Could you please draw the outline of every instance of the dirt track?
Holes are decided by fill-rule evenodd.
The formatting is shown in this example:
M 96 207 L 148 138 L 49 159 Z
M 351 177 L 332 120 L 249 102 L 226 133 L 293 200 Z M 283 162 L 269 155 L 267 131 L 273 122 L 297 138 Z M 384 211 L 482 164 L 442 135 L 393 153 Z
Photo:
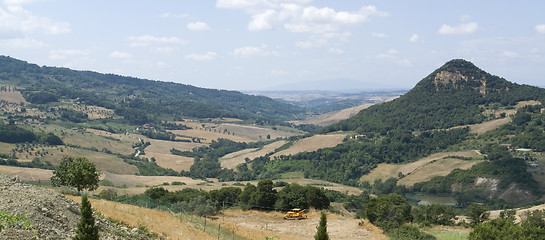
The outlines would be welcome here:
M 232 224 L 234 228 L 238 228 L 237 234 L 252 239 L 257 239 L 261 240 L 267 237 L 277 236 L 281 239 L 313 239 L 316 229 L 319 223 L 320 215 L 320 211 L 311 211 L 308 215 L 308 219 L 298 220 L 284 220 L 282 212 L 261 212 L 252 210 L 248 211 L 236 210 L 225 210 L 225 223 Z M 361 227 L 358 223 L 362 220 L 355 219 L 350 216 L 344 216 L 328 213 L 327 224 L 328 232 L 330 239 L 387 239 L 380 229 L 371 224 L 366 221 Z

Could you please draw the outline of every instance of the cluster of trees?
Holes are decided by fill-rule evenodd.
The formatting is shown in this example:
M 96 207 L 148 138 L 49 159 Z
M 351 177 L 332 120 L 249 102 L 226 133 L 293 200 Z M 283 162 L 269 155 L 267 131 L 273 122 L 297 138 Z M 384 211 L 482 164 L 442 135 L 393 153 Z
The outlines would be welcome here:
M 433 236 L 422 232 L 416 227 L 411 225 L 405 223 L 411 222 L 424 225 L 436 224 L 437 225 L 453 225 L 455 217 L 454 208 L 447 206 L 435 205 L 427 206 L 413 207 L 401 196 L 397 194 L 383 195 L 370 199 L 366 206 L 365 215 L 370 222 L 384 230 L 391 239 L 436 239 Z
M 176 135 L 170 132 L 163 131 L 154 129 L 144 129 L 146 130 L 141 130 L 137 132 L 149 138 L 154 139 L 164 140 L 168 141 L 172 141 L 176 140 Z
M 513 157 L 507 148 L 496 145 L 489 145 L 480 151 L 487 154 L 488 160 L 475 165 L 470 169 L 466 170 L 456 169 L 445 176 L 437 176 L 426 182 L 417 183 L 412 187 L 412 191 L 431 193 L 453 193 L 453 184 L 459 184 L 461 187 L 454 192 L 458 194 L 458 205 L 465 206 L 472 201 L 482 201 L 488 198 L 487 194 L 481 190 L 475 188 L 475 179 L 478 177 L 488 177 L 500 180 L 498 188 L 503 190 L 508 184 L 515 183 L 523 189 L 528 190 L 535 194 L 540 195 L 537 182 L 533 178 L 531 174 L 527 171 L 527 165 L 524 159 Z
M 278 192 L 273 188 L 273 182 L 269 178 L 258 182 L 257 186 L 249 184 L 246 185 L 240 196 L 240 202 L 243 207 L 249 208 L 272 209 L 280 209 L 285 210 L 295 208 L 307 208 L 326 209 L 330 206 L 330 201 L 324 190 L 311 186 L 302 186 L 296 183 L 292 183 L 285 186 Z
M 257 186 L 253 185 L 249 183 L 242 189 L 238 187 L 224 187 L 220 189 L 207 192 L 202 190 L 187 188 L 177 191 L 171 192 L 162 187 L 152 187 L 143 194 L 151 199 L 159 201 L 168 206 L 173 210 L 189 212 L 200 215 L 208 215 L 213 214 L 222 208 L 240 206 L 246 209 L 255 208 L 253 209 L 273 210 L 277 209 L 284 210 L 295 208 L 307 208 L 326 209 L 330 207 L 330 202 L 325 190 L 310 186 L 302 186 L 294 183 L 284 186 L 279 192 L 274 189 L 275 184 L 269 178 L 258 182 Z M 126 196 L 118 199 L 125 200 Z
M 37 142 L 42 144 L 53 145 L 64 145 L 63 141 L 57 136 L 52 133 L 47 133 L 37 132 L 35 133 L 29 130 L 19 127 L 15 125 L 7 125 L 0 122 L 0 142 L 15 143 L 28 143 Z
M 360 183 L 358 178 L 374 169 L 378 163 L 404 163 L 413 161 L 437 151 L 445 149 L 449 146 L 465 140 L 468 133 L 467 127 L 445 131 L 427 131 L 416 135 L 410 132 L 402 130 L 391 131 L 383 136 L 376 136 L 370 135 L 362 139 L 347 139 L 344 143 L 332 148 L 321 149 L 313 152 L 304 152 L 288 156 L 281 156 L 273 161 L 267 156 L 254 159 L 250 161 L 254 177 L 274 177 L 285 172 L 303 171 L 305 177 L 314 178 L 356 186 Z M 239 169 L 239 174 L 247 174 L 243 169 Z
M 527 211 L 520 222 L 515 222 L 515 210 L 507 210 L 500 213 L 500 217 L 476 225 L 468 238 L 470 240 L 499 239 L 519 239 L 523 240 L 538 239 L 542 239 L 545 234 L 545 213 L 543 210 Z
M 545 134 L 542 133 L 545 131 L 545 112 L 541 114 L 541 109 L 545 105 L 537 105 L 533 106 L 528 106 L 518 110 L 516 114 L 512 118 L 513 122 L 502 127 L 500 131 L 502 133 L 508 133 L 515 136 L 511 138 L 512 145 L 519 147 L 533 149 L 540 152 L 545 152 Z
M 79 123 L 86 122 L 88 119 L 88 114 L 84 113 L 80 111 L 75 110 L 66 108 L 59 108 L 58 111 L 58 113 L 63 121 L 66 121 L 75 123 Z
M 24 96 L 25 100 L 26 100 L 31 103 L 36 104 L 45 104 L 53 102 L 58 102 L 58 97 L 54 94 L 50 92 L 42 91 L 38 91 L 40 92 L 26 92 Z

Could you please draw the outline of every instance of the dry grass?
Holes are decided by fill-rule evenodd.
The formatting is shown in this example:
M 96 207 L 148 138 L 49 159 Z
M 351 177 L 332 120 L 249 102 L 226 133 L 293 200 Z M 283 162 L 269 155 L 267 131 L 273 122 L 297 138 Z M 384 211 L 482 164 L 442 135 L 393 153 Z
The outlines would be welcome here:
M 311 210 L 308 214 L 308 219 L 300 220 L 284 220 L 282 212 L 271 212 L 232 210 L 225 210 L 223 215 L 219 215 L 217 220 L 208 220 L 209 224 L 215 226 L 220 224 L 222 229 L 229 229 L 226 231 L 233 231 L 238 236 L 250 239 L 261 240 L 267 237 L 277 236 L 282 240 L 312 239 L 316 231 L 319 222 L 320 212 Z M 151 233 L 167 239 L 217 239 L 216 231 L 211 231 L 210 235 L 203 232 L 200 225 L 194 225 L 190 217 L 184 215 L 181 222 L 180 217 L 164 211 L 150 209 L 109 201 L 90 199 L 93 209 L 106 217 L 133 227 L 145 228 Z M 360 226 L 360 220 L 355 219 L 351 216 L 344 216 L 328 213 L 328 234 L 331 239 L 356 239 L 360 238 L 386 240 L 387 238 L 380 229 L 366 221 Z M 66 197 L 76 202 L 82 202 L 80 197 L 68 196 Z
M 0 174 L 1 174 L 12 177 L 16 176 L 22 181 L 48 181 L 53 174 L 51 170 L 40 169 L 34 168 L 28 168 L 18 167 L 6 166 L 0 165 Z
M 421 167 L 412 172 L 398 181 L 398 185 L 399 184 L 407 186 L 411 186 L 419 182 L 423 182 L 431 180 L 434 176 L 445 176 L 449 174 L 452 170 L 457 169 L 464 169 L 462 170 L 470 169 L 474 165 L 478 163 L 482 162 L 482 160 L 464 160 L 453 158 L 442 158 Z
M 237 124 L 233 123 L 241 120 L 234 119 L 217 119 L 213 122 L 205 122 L 205 123 L 193 120 L 188 120 L 181 122 L 176 122 L 193 128 L 186 130 L 173 130 L 170 132 L 186 136 L 195 137 L 199 137 L 203 139 L 202 143 L 208 143 L 219 138 L 223 138 L 238 142 L 251 142 L 255 141 L 266 140 L 267 135 L 270 135 L 271 140 L 280 137 L 287 137 L 297 135 L 303 133 L 297 130 L 287 128 L 279 127 L 275 130 L 269 128 Z
M 108 132 L 92 129 L 79 130 L 65 129 L 64 132 L 66 133 L 62 140 L 68 143 L 83 147 L 94 147 L 101 151 L 104 147 L 105 148 L 113 152 L 125 154 L 130 154 L 134 152 L 134 149 L 132 149 L 132 145 L 138 142 L 138 138 L 133 135 L 113 134 Z M 117 141 L 110 139 L 104 138 L 109 137 L 120 140 L 121 141 Z
M 478 124 L 468 125 L 470 128 L 470 132 L 473 133 L 480 135 L 492 130 L 494 130 L 505 124 L 509 123 L 512 120 L 508 117 L 501 119 L 497 119 L 485 122 Z
M 138 169 L 134 166 L 126 163 L 120 158 L 116 156 L 109 154 L 82 149 L 76 148 L 71 148 L 63 146 L 63 153 L 56 149 L 51 150 L 50 153 L 52 155 L 47 155 L 42 158 L 43 161 L 48 161 L 55 165 L 59 165 L 64 155 L 65 156 L 78 157 L 82 156 L 86 158 L 95 164 L 98 171 L 105 172 L 110 172 L 120 174 L 134 174 L 138 173 Z
M 193 128 L 195 129 L 181 130 L 168 130 L 171 132 L 177 134 L 194 138 L 200 138 L 202 143 L 209 143 L 213 140 L 217 140 L 218 138 L 222 138 L 227 139 L 238 142 L 250 142 L 255 140 L 251 139 L 241 136 L 238 136 L 238 134 L 232 135 L 233 134 L 230 135 L 226 133 L 220 133 L 216 128 L 216 132 L 214 132 L 214 129 L 208 129 L 210 128 L 205 129 L 203 128 L 197 129 Z
M 527 208 L 517 208 L 513 209 L 516 210 L 516 222 L 522 221 L 520 220 L 524 217 L 528 211 L 542 210 L 545 210 L 545 204 L 540 204 L 542 205 L 538 205 Z M 504 210 L 492 210 L 494 211 L 490 211 L 490 218 L 493 219 L 499 217 L 500 212 Z
M 245 162 L 245 158 L 253 159 L 259 157 L 264 156 L 269 153 L 275 152 L 273 151 L 288 142 L 284 140 L 280 140 L 267 145 L 260 149 L 246 149 L 223 156 L 220 160 L 221 164 L 223 168 L 235 169 L 237 165 Z
M 190 151 L 194 148 L 199 147 L 205 145 L 201 143 L 183 142 L 178 142 L 150 139 L 140 135 L 136 135 L 146 141 L 152 144 L 145 149 L 145 155 L 141 155 L 150 159 L 153 157 L 156 159 L 156 164 L 164 168 L 169 168 L 178 171 L 184 170 L 188 171 L 195 160 L 193 158 L 185 157 L 171 154 L 170 151 L 172 148 L 177 149 L 181 151 Z
M 467 151 L 463 152 L 447 152 L 434 154 L 411 163 L 403 164 L 380 164 L 368 174 L 363 176 L 360 180 L 365 181 L 372 182 L 376 179 L 381 179 L 385 180 L 392 177 L 394 178 L 398 178 L 399 172 L 407 176 L 399 180 L 399 184 L 412 185 L 417 182 L 429 180 L 434 176 L 442 176 L 446 175 L 456 168 L 462 168 L 467 169 L 480 161 L 478 160 L 464 160 L 453 158 L 445 158 L 448 156 L 454 156 L 474 158 L 479 158 L 480 154 L 475 151 Z
M 326 135 L 316 135 L 296 141 L 292 146 L 285 150 L 276 153 L 271 156 L 274 157 L 284 155 L 291 155 L 296 154 L 302 152 L 310 152 L 315 151 L 319 149 L 337 146 L 337 145 L 341 143 L 346 136 L 346 134 L 330 134 Z
M 22 102 L 25 104 L 29 104 L 28 103 L 24 98 L 20 92 L 7 92 L 4 91 L 0 92 L 0 100 L 3 100 L 10 103 L 14 103 L 18 104 Z
M 278 236 L 281 239 L 313 239 L 320 217 L 320 211 L 310 211 L 308 214 L 308 219 L 298 220 L 284 220 L 282 212 L 263 212 L 251 210 L 250 211 L 234 210 L 225 210 L 225 220 L 223 224 L 234 229 L 237 234 L 250 239 L 262 240 L 266 237 Z M 343 216 L 331 213 L 327 213 L 328 227 L 328 234 L 331 239 L 387 239 L 380 229 L 367 222 L 361 226 L 358 224 L 360 220 L 355 219 L 351 216 Z
M 167 239 L 186 239 L 191 240 L 210 239 L 217 239 L 197 229 L 188 224 L 182 222 L 174 215 L 168 212 L 153 209 L 149 209 L 136 206 L 103 200 L 89 199 L 93 209 L 103 215 L 103 216 L 128 225 L 132 227 L 145 228 L 151 233 Z M 81 202 L 81 197 L 67 196 L 67 198 L 79 203 Z
M 87 114 L 89 119 L 99 119 L 111 117 L 114 115 L 114 110 L 96 106 L 75 104 L 70 106 L 72 107 L 71 108 L 75 110 L 80 111 Z
M 268 135 L 270 136 L 270 139 L 282 138 L 302 134 L 302 132 L 291 129 L 289 130 L 279 127 L 275 130 L 271 128 L 266 128 L 254 126 L 250 126 L 228 123 L 223 123 L 215 127 L 222 133 L 225 129 L 229 132 L 233 132 L 237 135 L 246 137 L 254 141 L 265 140 Z

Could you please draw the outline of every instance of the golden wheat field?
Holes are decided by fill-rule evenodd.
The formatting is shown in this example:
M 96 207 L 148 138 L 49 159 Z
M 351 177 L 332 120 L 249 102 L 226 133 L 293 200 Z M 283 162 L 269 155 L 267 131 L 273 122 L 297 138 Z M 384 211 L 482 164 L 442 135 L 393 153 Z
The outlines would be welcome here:
M 274 152 L 274 150 L 288 142 L 284 140 L 280 140 L 267 145 L 259 149 L 246 149 L 232 153 L 226 155 L 220 158 L 221 166 L 224 168 L 235 169 L 237 165 L 245 162 L 245 158 L 253 159 L 259 157 L 264 156 L 269 153 Z
M 211 219 L 207 219 L 207 228 L 204 224 L 204 219 L 192 216 L 171 213 L 164 211 L 144 208 L 126 204 L 102 200 L 90 199 L 93 209 L 105 217 L 134 227 L 145 228 L 151 233 L 167 239 L 218 239 L 218 231 L 222 239 L 230 238 L 260 240 L 269 237 L 277 237 L 284 240 L 313 239 L 320 217 L 320 211 L 311 210 L 308 214 L 308 218 L 301 220 L 283 220 L 283 212 L 266 212 L 251 210 L 246 211 L 240 210 L 225 210 Z M 351 216 L 345 216 L 327 212 L 328 218 L 328 233 L 331 239 L 349 240 L 354 239 L 387 239 L 380 229 L 366 221 L 355 219 Z M 66 196 L 76 202 L 81 202 L 81 197 Z
M 324 148 L 333 147 L 341 143 L 346 136 L 345 134 L 334 133 L 336 134 L 318 135 L 314 135 L 310 137 L 301 139 L 295 142 L 292 146 L 285 150 L 276 153 L 271 156 L 274 157 L 284 155 L 290 155 L 295 154 L 301 152 L 309 152 Z
M 405 164 L 380 164 L 368 174 L 362 176 L 360 180 L 372 183 L 376 179 L 380 179 L 385 180 L 389 178 L 398 178 L 400 172 L 401 173 L 406 176 L 397 181 L 401 184 L 410 186 L 417 182 L 425 181 L 430 179 L 434 176 L 441 176 L 448 175 L 453 169 L 458 168 L 467 169 L 481 161 L 479 160 L 463 160 L 455 158 L 449 158 L 449 156 L 454 156 L 477 159 L 481 157 L 480 153 L 473 151 L 465 151 L 461 152 L 449 152 L 433 154 L 414 162 Z

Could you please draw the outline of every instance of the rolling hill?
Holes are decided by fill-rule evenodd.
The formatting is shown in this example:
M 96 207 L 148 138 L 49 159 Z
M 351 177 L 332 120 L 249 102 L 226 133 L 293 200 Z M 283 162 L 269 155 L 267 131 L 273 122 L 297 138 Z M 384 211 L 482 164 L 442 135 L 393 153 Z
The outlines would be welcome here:
M 545 103 L 545 89 L 527 85 L 521 85 L 510 82 L 500 77 L 492 75 L 480 69 L 470 62 L 459 59 L 455 59 L 448 62 L 423 79 L 411 90 L 394 101 L 388 102 L 370 107 L 351 118 L 328 127 L 323 131 L 356 131 L 360 133 L 369 132 L 383 132 L 391 130 L 402 129 L 417 131 L 422 131 L 434 129 L 444 129 L 456 126 L 479 123 L 487 120 L 489 116 L 484 115 L 485 110 L 493 107 L 510 106 L 516 105 L 519 101 L 534 100 Z
M 53 102 L 59 99 L 72 99 L 78 102 L 113 109 L 119 114 L 136 124 L 142 124 L 154 121 L 180 119 L 184 117 L 210 118 L 221 117 L 234 117 L 246 119 L 267 119 L 284 120 L 300 118 L 304 116 L 305 110 L 289 104 L 279 102 L 266 97 L 249 95 L 234 91 L 207 89 L 177 83 L 156 81 L 88 71 L 79 71 L 63 68 L 40 66 L 5 56 L 0 56 L 0 85 L 14 87 L 33 103 L 42 103 Z

